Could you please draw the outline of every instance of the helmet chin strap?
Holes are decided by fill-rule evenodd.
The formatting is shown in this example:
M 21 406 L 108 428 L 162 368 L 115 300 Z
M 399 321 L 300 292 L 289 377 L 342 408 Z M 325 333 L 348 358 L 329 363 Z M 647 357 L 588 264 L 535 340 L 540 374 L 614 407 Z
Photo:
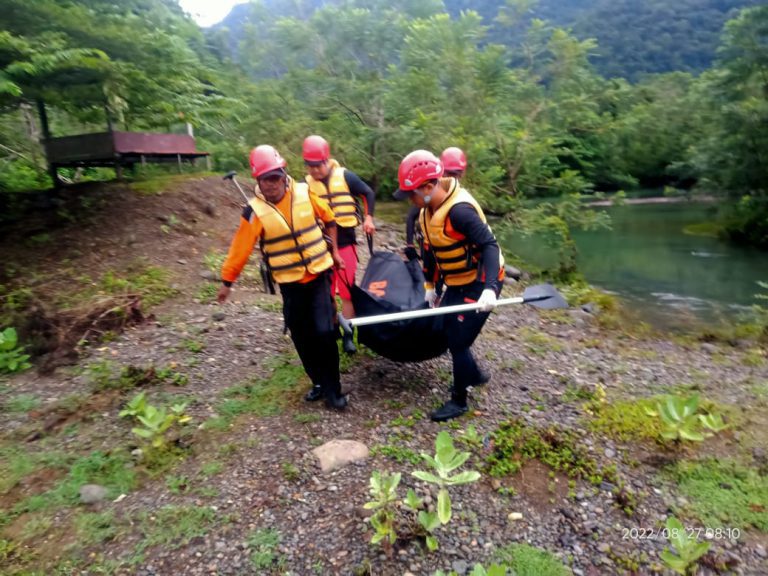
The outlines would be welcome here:
M 431 199 L 431 195 L 425 195 L 420 192 L 418 188 L 415 192 L 417 195 L 421 197 L 423 202 L 427 205 L 430 203 Z

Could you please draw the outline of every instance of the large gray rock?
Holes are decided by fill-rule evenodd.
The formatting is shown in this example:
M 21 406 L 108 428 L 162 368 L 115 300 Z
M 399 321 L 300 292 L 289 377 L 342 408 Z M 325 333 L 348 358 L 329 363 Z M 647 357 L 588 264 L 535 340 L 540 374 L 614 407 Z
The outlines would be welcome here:
M 323 473 L 328 473 L 354 462 L 366 459 L 369 455 L 369 450 L 367 446 L 359 442 L 351 440 L 342 440 L 334 439 L 312 450 L 312 453 L 318 460 L 319 465 Z

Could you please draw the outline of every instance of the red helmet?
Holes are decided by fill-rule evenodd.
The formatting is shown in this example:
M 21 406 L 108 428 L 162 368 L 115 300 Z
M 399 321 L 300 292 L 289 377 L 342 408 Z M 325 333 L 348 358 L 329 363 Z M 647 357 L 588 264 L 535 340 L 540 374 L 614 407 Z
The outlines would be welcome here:
M 439 178 L 443 175 L 443 166 L 440 160 L 433 154 L 426 150 L 416 150 L 408 154 L 401 162 L 398 171 L 398 177 L 400 190 L 407 191 L 415 190 L 424 184 L 425 182 Z
M 442 152 L 440 159 L 443 164 L 445 171 L 456 172 L 465 171 L 467 164 L 466 155 L 459 147 L 449 147 Z
M 323 137 L 316 135 L 310 135 L 303 141 L 303 158 L 305 162 L 322 162 L 328 160 L 330 157 L 330 147 L 328 142 Z
M 253 177 L 257 178 L 273 170 L 282 169 L 286 168 L 286 162 L 275 148 L 269 145 L 260 145 L 253 149 L 250 154 L 250 163 Z

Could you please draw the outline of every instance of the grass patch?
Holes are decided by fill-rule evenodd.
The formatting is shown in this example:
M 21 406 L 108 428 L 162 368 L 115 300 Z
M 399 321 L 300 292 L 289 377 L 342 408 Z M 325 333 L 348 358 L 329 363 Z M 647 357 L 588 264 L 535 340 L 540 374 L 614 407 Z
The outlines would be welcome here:
M 384 444 L 374 445 L 370 451 L 372 456 L 378 455 L 382 455 L 392 459 L 401 464 L 408 463 L 415 465 L 421 464 L 423 461 L 419 454 L 403 445 L 401 437 L 391 436 L 388 440 L 388 444 Z
M 40 399 L 30 394 L 21 394 L 12 397 L 3 402 L 3 411 L 11 413 L 26 413 L 37 408 L 40 404 Z
M 166 506 L 154 512 L 142 512 L 139 516 L 139 529 L 145 538 L 138 545 L 139 552 L 153 546 L 160 545 L 170 549 L 176 549 L 186 545 L 195 537 L 204 536 L 216 521 L 216 515 L 213 509 L 206 507 L 184 506 Z
M 171 275 L 167 270 L 147 264 L 144 260 L 138 260 L 119 271 L 109 270 L 99 278 L 95 279 L 85 274 L 78 274 L 72 273 L 72 280 L 82 288 L 78 289 L 61 290 L 58 294 L 57 307 L 64 309 L 73 308 L 110 296 L 139 295 L 144 307 L 150 307 L 178 294 L 179 290 L 171 286 Z
M 582 440 L 566 430 L 561 430 L 553 426 L 545 429 L 539 429 L 527 426 L 521 421 L 514 419 L 500 425 L 493 433 L 494 445 L 493 451 L 486 459 L 487 471 L 493 476 L 503 476 L 516 474 L 529 459 L 537 459 L 554 470 L 562 472 L 573 478 L 583 478 L 596 486 L 604 480 L 616 483 L 615 468 L 600 468 L 582 447 Z
M 74 458 L 63 453 L 55 452 L 31 453 L 16 446 L 5 446 L 0 449 L 0 494 L 6 493 L 16 485 L 20 480 L 39 469 L 46 466 L 53 468 L 65 469 Z
M 66 477 L 50 490 L 38 495 L 31 496 L 18 504 L 14 509 L 15 513 L 31 512 L 66 506 L 71 506 L 79 503 L 79 488 L 85 484 L 98 484 L 108 489 L 108 498 L 113 498 L 121 493 L 127 493 L 136 486 L 137 481 L 134 469 L 127 467 L 129 461 L 126 455 L 119 453 L 108 454 L 97 451 L 78 459 L 73 462 Z
M 512 544 L 498 550 L 495 555 L 495 560 L 510 568 L 516 576 L 570 576 L 571 571 L 565 566 L 550 552 L 525 544 Z
M 77 516 L 74 523 L 77 534 L 78 544 L 81 546 L 88 546 L 99 545 L 114 539 L 117 535 L 117 530 L 115 517 L 113 511 L 108 511 L 100 513 L 83 513 Z
M 562 351 L 563 347 L 558 341 L 541 331 L 525 326 L 517 330 L 517 335 L 526 346 L 529 351 L 537 355 L 544 355 L 549 351 L 557 352 Z
M 294 415 L 294 421 L 301 424 L 308 424 L 323 421 L 323 416 L 316 413 L 299 413 Z
M 253 550 L 250 557 L 252 567 L 257 570 L 267 570 L 275 564 L 279 566 L 283 563 L 277 553 L 277 549 L 281 539 L 281 535 L 277 530 L 271 529 L 261 529 L 255 531 L 250 534 L 247 540 L 248 547 Z
M 660 419 L 647 414 L 646 409 L 656 409 L 656 398 L 627 401 L 620 401 L 603 404 L 591 404 L 594 408 L 594 416 L 586 421 L 587 428 L 591 431 L 605 435 L 623 442 L 639 440 L 653 440 L 659 437 L 661 430 Z
M 151 196 L 160 195 L 168 188 L 192 178 L 198 178 L 203 176 L 207 173 L 201 172 L 189 174 L 166 174 L 154 172 L 145 168 L 145 174 L 138 179 L 130 183 L 130 187 L 133 191 L 142 196 Z
M 768 533 L 768 477 L 760 475 L 757 471 L 742 466 L 731 461 L 709 459 L 698 462 L 680 462 L 666 472 L 678 485 L 679 490 L 689 499 L 692 512 L 708 527 L 732 527 L 745 528 L 751 526 Z
M 301 383 L 307 378 L 303 369 L 295 355 L 283 355 L 272 360 L 272 374 L 267 378 L 258 378 L 246 384 L 229 388 L 222 393 L 224 399 L 216 406 L 217 418 L 206 421 L 206 429 L 227 429 L 234 418 L 243 414 L 252 414 L 258 416 L 267 416 L 279 414 L 289 403 L 297 398 L 301 392 Z

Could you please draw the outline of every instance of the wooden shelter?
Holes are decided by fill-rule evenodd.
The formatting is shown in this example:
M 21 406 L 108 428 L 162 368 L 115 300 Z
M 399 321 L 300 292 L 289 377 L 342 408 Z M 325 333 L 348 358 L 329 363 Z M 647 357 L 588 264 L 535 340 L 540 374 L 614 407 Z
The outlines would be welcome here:
M 197 151 L 194 138 L 190 135 L 182 134 L 125 132 L 111 130 L 106 132 L 45 139 L 44 143 L 48 161 L 53 170 L 60 167 L 114 166 L 119 178 L 123 167 L 133 168 L 136 164 L 176 162 L 180 167 L 182 162 L 193 162 L 198 158 L 209 158 L 209 153 Z

